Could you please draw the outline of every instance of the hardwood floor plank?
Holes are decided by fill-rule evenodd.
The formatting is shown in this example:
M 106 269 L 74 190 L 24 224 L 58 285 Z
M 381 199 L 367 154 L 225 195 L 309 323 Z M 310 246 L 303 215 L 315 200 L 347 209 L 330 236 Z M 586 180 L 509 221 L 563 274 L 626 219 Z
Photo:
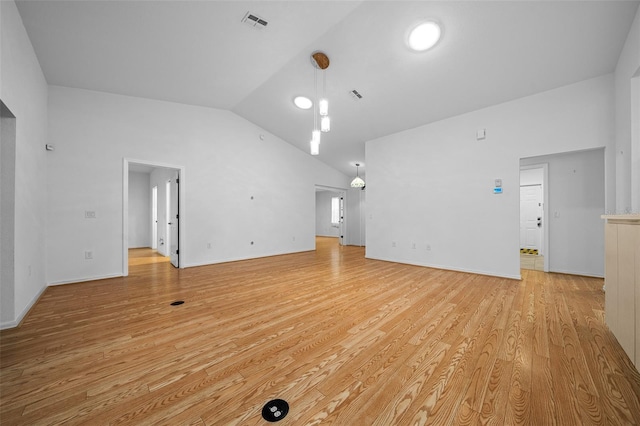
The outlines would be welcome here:
M 484 397 L 478 423 L 484 425 L 501 425 L 505 424 L 504 420 L 509 397 L 511 376 L 513 368 L 513 361 L 505 361 L 497 357 L 492 367 Z
M 335 239 L 318 238 L 316 251 L 178 270 L 146 249 L 131 252 L 130 276 L 48 288 L 18 329 L 0 330 L 0 421 L 1 425 L 78 424 L 126 424 L 265 425 L 260 409 L 270 399 L 283 398 L 290 403 L 290 412 L 281 425 L 329 424 L 368 425 L 421 424 L 545 425 L 640 424 L 640 375 L 605 324 L 602 279 L 522 270 L 523 279 L 519 281 L 365 259 L 363 247 L 340 247 Z M 170 306 L 174 300 L 184 300 L 181 306 Z
M 558 408 L 556 413 L 558 425 L 582 425 L 580 411 L 575 390 L 571 383 L 570 377 L 570 368 L 569 363 L 561 347 L 553 344 L 549 346 L 550 352 L 550 360 L 552 375 L 552 389 L 554 402 Z
M 536 372 L 532 375 L 531 394 L 539 396 L 530 398 L 531 412 L 531 417 L 535 424 L 548 425 L 558 425 L 556 410 L 557 412 L 556 401 L 550 396 L 550 391 L 553 386 L 551 365 L 550 358 L 541 354 L 534 353 L 532 361 L 532 371 Z

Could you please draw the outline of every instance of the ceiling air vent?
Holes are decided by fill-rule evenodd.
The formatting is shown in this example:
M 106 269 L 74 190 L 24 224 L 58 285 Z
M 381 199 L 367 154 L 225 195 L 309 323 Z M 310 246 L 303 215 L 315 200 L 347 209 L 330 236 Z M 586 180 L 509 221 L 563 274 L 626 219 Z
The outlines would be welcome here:
M 352 90 L 348 93 L 353 97 L 354 100 L 358 100 L 362 99 L 363 96 L 356 90 L 354 90 L 356 89 Z
M 260 17 L 256 15 L 249 12 L 247 12 L 241 21 L 242 22 L 252 27 L 260 29 L 265 28 L 268 24 L 268 22 Z

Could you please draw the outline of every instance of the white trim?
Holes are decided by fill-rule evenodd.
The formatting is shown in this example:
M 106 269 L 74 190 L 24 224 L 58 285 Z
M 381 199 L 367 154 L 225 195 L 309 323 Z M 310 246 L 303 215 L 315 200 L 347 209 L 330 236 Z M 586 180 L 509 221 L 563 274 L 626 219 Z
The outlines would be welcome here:
M 121 278 L 124 276 L 121 274 L 110 274 L 108 275 L 97 276 L 91 277 L 85 277 L 73 280 L 56 281 L 48 284 L 51 287 L 61 285 L 74 284 L 107 279 L 117 278 Z
M 522 278 L 520 274 L 515 275 L 505 274 L 497 274 L 492 272 L 463 268 L 458 268 L 433 264 L 412 262 L 406 261 L 390 260 L 382 258 L 373 257 L 365 255 L 365 258 L 370 259 L 402 264 L 417 266 L 435 269 L 444 270 L 463 273 L 468 273 L 478 275 L 488 276 L 498 278 L 510 279 L 517 280 L 521 280 Z
M 217 259 L 213 261 L 209 261 L 192 263 L 185 265 L 185 268 L 197 267 L 214 265 L 226 263 L 245 261 L 264 258 L 280 256 L 289 255 L 308 252 L 313 252 L 317 248 L 313 247 L 308 249 L 298 250 L 291 252 L 279 252 L 267 254 L 263 254 L 253 255 L 250 257 L 234 257 Z M 326 237 L 329 238 L 338 238 L 336 237 Z
M 21 313 L 13 320 L 0 323 L 0 330 L 18 327 L 22 321 L 37 302 L 47 288 L 47 286 L 45 286 L 39 290 L 37 294 L 29 301 Z
M 601 278 L 605 278 L 604 275 L 599 275 L 582 272 L 578 271 L 560 270 L 554 270 L 549 272 L 554 273 L 562 274 L 579 276 L 586 277 Z

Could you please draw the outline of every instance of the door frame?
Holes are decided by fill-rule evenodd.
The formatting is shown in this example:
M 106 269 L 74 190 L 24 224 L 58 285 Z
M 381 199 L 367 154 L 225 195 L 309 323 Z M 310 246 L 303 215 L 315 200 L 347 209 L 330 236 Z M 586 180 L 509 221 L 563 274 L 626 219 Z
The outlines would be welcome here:
M 123 207 L 122 214 L 122 221 L 123 225 L 122 234 L 122 276 L 128 276 L 129 269 L 128 264 L 129 225 L 128 216 L 129 205 L 128 201 L 129 189 L 129 164 L 132 163 L 140 164 L 156 168 L 161 168 L 178 170 L 180 178 L 179 205 L 179 213 L 178 226 L 180 230 L 178 239 L 179 261 L 179 268 L 184 269 L 185 250 L 186 243 L 185 234 L 186 215 L 185 211 L 186 177 L 185 167 L 180 165 L 175 165 L 135 159 L 123 157 L 123 186 L 122 190 L 123 196 L 122 203 Z
M 345 246 L 348 245 L 347 236 L 347 216 L 346 201 L 348 192 L 347 189 L 340 188 L 321 185 L 314 185 L 314 197 L 318 189 L 325 190 L 333 193 L 338 195 L 341 199 L 341 204 L 344 208 L 342 210 L 342 215 L 341 220 L 339 228 L 339 245 Z M 314 236 L 315 234 L 315 223 L 316 211 L 314 206 Z
M 167 209 L 167 213 L 166 217 L 167 221 L 167 232 L 166 236 L 169 253 L 170 262 L 174 267 L 179 268 L 181 263 L 180 260 L 180 224 L 179 220 L 174 226 L 174 220 L 173 216 L 174 210 L 173 201 L 177 202 L 177 218 L 179 219 L 180 213 L 179 206 L 180 208 L 180 171 L 174 168 L 171 173 L 171 178 L 167 182 Z M 173 249 L 174 241 L 174 230 L 177 237 L 175 257 L 175 263 L 174 260 Z M 174 195 L 174 188 L 177 193 L 178 194 Z
M 549 272 L 549 260 L 550 256 L 549 247 L 549 206 L 548 183 L 548 163 L 538 163 L 540 164 L 524 165 L 520 165 L 519 170 L 538 169 L 542 169 L 543 173 L 542 191 L 543 193 L 543 218 L 542 245 L 544 260 L 543 272 Z M 518 198 L 519 204 L 518 210 L 520 213 L 520 197 Z M 518 247 L 520 247 L 520 240 L 518 243 Z M 520 220 L 520 214 L 517 219 Z M 517 238 L 520 238 L 519 233 Z M 520 182 L 518 186 L 520 188 Z

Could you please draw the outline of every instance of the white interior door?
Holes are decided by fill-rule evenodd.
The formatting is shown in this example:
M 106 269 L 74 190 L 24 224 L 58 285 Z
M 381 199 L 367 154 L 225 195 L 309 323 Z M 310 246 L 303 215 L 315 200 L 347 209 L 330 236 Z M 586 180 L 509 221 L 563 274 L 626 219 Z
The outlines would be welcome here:
M 169 204 L 169 213 L 168 217 L 169 235 L 170 261 L 175 268 L 179 267 L 179 189 L 179 173 L 176 171 L 174 175 L 169 182 L 169 192 L 168 196 Z
M 345 223 L 345 195 L 342 191 L 339 196 L 339 245 L 345 245 L 345 234 L 346 230 Z
M 537 249 L 539 254 L 542 254 L 543 207 L 543 197 L 541 185 L 520 186 L 520 247 L 528 249 Z
M 155 185 L 152 189 L 152 202 L 151 209 L 152 207 L 151 230 L 152 230 L 151 247 L 153 249 L 157 249 L 158 231 L 158 208 L 157 199 L 158 187 Z

